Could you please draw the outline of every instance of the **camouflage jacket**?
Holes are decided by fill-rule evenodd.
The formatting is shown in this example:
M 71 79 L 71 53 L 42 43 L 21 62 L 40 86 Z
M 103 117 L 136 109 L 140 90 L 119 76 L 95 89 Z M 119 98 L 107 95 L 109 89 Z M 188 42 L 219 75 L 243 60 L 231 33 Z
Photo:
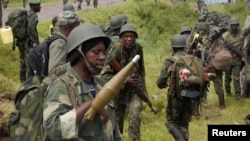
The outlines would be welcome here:
M 223 36 L 222 36 L 225 43 L 225 44 L 230 43 L 235 49 L 241 51 L 239 52 L 243 52 L 243 45 L 244 37 L 243 32 L 242 30 L 238 30 L 240 31 L 236 34 L 232 34 L 231 31 L 228 31 L 223 34 Z M 237 64 L 241 64 L 241 62 L 243 58 L 236 54 L 236 53 L 229 49 L 230 53 L 231 52 L 233 59 L 232 57 L 233 61 L 232 63 L 233 65 Z
M 66 61 L 67 52 L 67 48 L 66 41 L 67 37 L 63 35 L 63 34 L 59 32 L 58 32 L 53 33 L 59 35 L 63 38 L 62 39 L 58 39 L 52 42 L 49 47 L 49 57 L 48 72 L 52 71 L 51 70 L 59 65 L 64 64 Z
M 34 43 L 38 45 L 40 42 L 39 43 L 39 38 L 37 30 L 38 18 L 37 14 L 33 11 L 30 10 L 28 13 L 28 25 L 27 29 L 29 38 L 29 45 L 33 45 Z
M 107 58 L 108 61 L 106 62 L 103 70 L 101 74 L 101 77 L 106 81 L 110 80 L 113 76 L 117 73 L 114 68 L 111 67 L 108 62 L 110 60 L 113 58 L 118 62 L 121 67 L 122 68 L 126 66 L 134 57 L 136 54 L 140 55 L 140 58 L 136 66 L 132 71 L 133 74 L 137 76 L 139 75 L 140 76 L 145 80 L 145 71 L 143 53 L 143 49 L 141 45 L 137 43 L 135 43 L 134 47 L 131 48 L 130 51 L 124 51 L 124 50 L 120 42 L 111 48 L 106 58 Z
M 168 80 L 170 77 L 171 71 L 171 67 L 174 62 L 179 58 L 182 56 L 184 56 L 188 53 L 184 52 L 176 52 L 178 53 L 173 53 L 175 54 L 171 57 L 166 59 L 162 67 L 160 75 L 157 80 L 156 85 L 157 83 L 158 88 L 163 89 L 161 88 L 166 88 L 168 85 Z
M 120 133 L 117 125 L 115 121 L 114 113 L 114 109 L 108 105 L 105 108 L 109 117 L 109 118 L 106 124 L 102 124 L 102 117 L 98 114 L 91 120 L 84 120 L 79 124 L 76 123 L 76 109 L 72 105 L 68 94 L 67 88 L 64 83 L 61 79 L 65 78 L 65 77 L 69 79 L 74 87 L 73 91 L 75 92 L 76 101 L 78 105 L 86 101 L 94 99 L 94 94 L 98 92 L 102 87 L 103 82 L 99 79 L 97 77 L 93 77 L 93 83 L 90 84 L 86 82 L 83 82 L 76 72 L 71 67 L 65 74 L 60 76 L 59 79 L 55 80 L 51 85 L 48 90 L 47 96 L 44 102 L 44 109 L 43 113 L 44 118 L 43 124 L 46 132 L 50 139 L 55 140 L 65 140 L 90 141 L 121 141 L 123 140 Z

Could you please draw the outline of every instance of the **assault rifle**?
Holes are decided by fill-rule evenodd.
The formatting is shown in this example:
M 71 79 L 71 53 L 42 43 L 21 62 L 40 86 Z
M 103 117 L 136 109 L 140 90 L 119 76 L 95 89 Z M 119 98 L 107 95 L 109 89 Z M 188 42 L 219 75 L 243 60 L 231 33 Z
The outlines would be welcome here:
M 243 53 L 232 45 L 231 43 L 225 43 L 225 47 L 232 51 L 240 57 L 243 57 Z
M 146 90 L 145 86 L 144 84 L 144 89 L 143 91 L 140 87 L 134 86 L 130 86 L 135 90 L 137 95 L 150 107 L 151 111 L 155 114 L 157 114 L 158 110 L 157 112 L 153 107 L 152 103 L 147 96 L 146 94 L 145 96 L 145 93 L 148 94 L 147 92 L 147 88 Z M 109 61 L 109 65 L 117 72 L 119 72 L 122 68 L 115 58 L 113 58 Z

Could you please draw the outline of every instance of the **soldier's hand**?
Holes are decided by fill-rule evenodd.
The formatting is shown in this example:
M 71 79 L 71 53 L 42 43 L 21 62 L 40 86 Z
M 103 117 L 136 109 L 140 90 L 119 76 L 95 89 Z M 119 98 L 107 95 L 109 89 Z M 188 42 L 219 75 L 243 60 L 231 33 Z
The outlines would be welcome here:
M 109 117 L 106 110 L 104 109 L 102 109 L 102 110 L 98 112 L 102 117 L 102 120 L 104 124 L 108 121 Z
M 126 80 L 127 84 L 129 84 L 131 86 L 137 86 L 137 81 L 134 77 L 133 79 L 133 75 L 132 77 L 131 75 L 127 77 Z

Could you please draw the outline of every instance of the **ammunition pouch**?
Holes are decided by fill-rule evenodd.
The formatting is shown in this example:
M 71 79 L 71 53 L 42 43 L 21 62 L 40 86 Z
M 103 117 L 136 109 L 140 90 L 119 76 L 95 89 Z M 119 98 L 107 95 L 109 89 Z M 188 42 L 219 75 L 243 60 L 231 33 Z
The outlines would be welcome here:
M 195 98 L 199 96 L 200 94 L 201 93 L 195 90 L 184 89 L 186 90 L 182 90 L 180 94 L 181 97 L 190 98 Z

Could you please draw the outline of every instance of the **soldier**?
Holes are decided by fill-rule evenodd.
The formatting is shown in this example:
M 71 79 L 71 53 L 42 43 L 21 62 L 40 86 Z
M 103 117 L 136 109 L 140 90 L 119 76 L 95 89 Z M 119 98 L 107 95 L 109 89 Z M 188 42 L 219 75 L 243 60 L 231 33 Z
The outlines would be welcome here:
M 114 108 L 109 103 L 100 111 L 96 114 L 92 120 L 85 118 L 85 113 L 90 107 L 92 101 L 103 85 L 103 81 L 95 76 L 102 70 L 105 57 L 105 49 L 110 45 L 110 41 L 99 28 L 91 24 L 82 24 L 72 30 L 68 37 L 67 48 L 68 46 L 68 51 L 67 56 L 69 61 L 66 65 L 70 64 L 65 74 L 62 74 L 57 80 L 53 81 L 44 102 L 43 117 L 43 126 L 50 140 L 75 140 L 108 141 L 121 141 L 123 140 L 116 122 L 115 123 Z M 63 82 L 65 81 L 70 82 L 73 89 L 73 93 L 70 99 L 67 89 L 70 87 Z
M 178 101 L 177 97 L 171 96 L 168 91 L 168 96 L 167 94 L 168 100 L 166 110 L 167 120 L 166 125 L 170 134 L 174 137 L 176 141 L 187 141 L 188 139 L 188 123 L 190 122 L 192 114 L 192 102 L 193 101 L 183 100 Z M 166 59 L 161 70 L 161 73 L 157 80 L 156 84 L 157 84 L 158 88 L 162 89 L 168 87 L 173 87 L 172 84 L 168 84 L 168 80 L 170 79 L 170 71 L 169 71 L 171 67 L 177 59 L 188 54 L 185 51 L 186 41 L 185 37 L 182 35 L 177 34 L 172 37 L 171 42 L 171 46 L 173 50 L 174 54 L 171 58 Z M 184 102 L 186 101 L 186 105 L 182 109 L 177 107 L 179 105 L 174 105 L 180 103 L 179 104 L 183 105 L 182 101 Z M 181 115 L 185 115 L 186 116 L 181 116 Z M 173 114 L 178 114 L 176 115 Z
M 2 17 L 3 15 L 2 4 L 4 9 L 7 8 L 7 5 L 9 1 L 7 0 L 0 0 L 0 27 L 2 27 Z
M 102 78 L 107 81 L 111 79 L 115 75 L 124 67 L 127 65 L 136 54 L 140 55 L 140 59 L 138 63 L 126 80 L 123 87 L 119 92 L 118 97 L 114 100 L 116 107 L 116 117 L 121 133 L 123 133 L 123 127 L 126 114 L 128 114 L 128 121 L 129 125 L 128 129 L 129 141 L 140 141 L 140 127 L 141 121 L 142 101 L 138 93 L 139 93 L 138 89 L 143 90 L 139 92 L 144 92 L 145 88 L 145 72 L 143 56 L 143 49 L 140 44 L 137 43 L 136 40 L 138 36 L 136 29 L 133 25 L 129 24 L 124 24 L 121 28 L 119 35 L 120 39 L 120 42 L 110 49 L 110 53 L 108 54 L 107 58 L 111 58 L 109 62 L 105 65 L 104 69 L 101 74 Z
M 243 40 L 244 39 L 242 35 L 243 35 L 243 31 L 240 30 L 239 25 L 239 19 L 236 17 L 231 17 L 229 20 L 230 30 L 224 33 L 223 36 L 224 41 L 229 49 L 231 53 L 233 58 L 233 62 L 232 63 L 229 71 L 225 73 L 225 88 L 227 96 L 231 96 L 231 89 L 230 84 L 232 80 L 232 76 L 233 78 L 233 84 L 236 98 L 239 99 L 241 99 L 240 79 L 240 75 L 242 60 L 243 60 L 242 56 Z
M 79 18 L 77 14 L 75 12 L 69 11 L 65 11 L 61 13 L 60 13 L 58 17 L 57 25 L 59 28 L 59 30 L 53 33 L 52 36 L 53 36 L 57 35 L 61 37 L 61 40 L 60 38 L 52 42 L 49 47 L 49 53 L 50 59 L 49 57 L 48 72 L 49 72 L 54 68 L 61 64 L 64 64 L 66 61 L 67 48 L 66 43 L 67 38 L 70 33 L 74 28 L 80 24 Z
M 49 28 L 51 28 L 50 31 L 50 35 L 52 35 L 52 33 L 57 31 L 59 27 L 57 26 L 56 25 L 58 18 L 58 16 L 55 16 L 52 20 L 52 26 Z M 75 12 L 75 9 L 73 5 L 74 4 L 68 3 L 63 6 L 63 11 L 70 11 Z M 83 23 L 86 21 L 83 19 L 79 18 L 79 20 L 82 24 Z
M 39 38 L 37 30 L 38 18 L 37 13 L 40 12 L 41 8 L 40 3 L 41 5 L 41 0 L 29 0 L 30 10 L 28 12 L 28 25 L 27 29 L 29 38 L 29 48 L 37 46 L 40 42 L 39 43 Z
M 218 96 L 219 101 L 219 105 L 220 109 L 225 109 L 226 106 L 225 105 L 224 95 L 223 82 L 223 71 L 217 69 L 213 67 L 210 63 L 211 56 L 213 56 L 215 52 L 216 53 L 218 49 L 216 48 L 223 47 L 224 45 L 224 43 L 221 37 L 221 32 L 219 27 L 215 26 L 210 30 L 210 34 L 206 41 L 204 42 L 206 42 L 203 46 L 206 50 L 207 51 L 205 59 L 205 64 L 207 64 L 207 66 L 210 72 L 212 72 L 216 74 L 215 78 L 213 79 L 214 87 L 215 91 Z
M 184 57 L 189 56 L 190 60 L 199 60 L 199 73 L 201 70 L 203 74 L 202 67 L 202 62 L 197 58 L 192 55 L 188 55 L 185 51 L 186 41 L 185 36 L 178 34 L 171 37 L 171 46 L 173 50 L 173 56 L 169 58 L 164 62 L 160 75 L 157 80 L 156 84 L 157 84 L 158 88 L 162 89 L 168 87 L 169 87 L 167 94 L 166 119 L 166 126 L 170 134 L 174 137 L 176 141 L 188 141 L 189 136 L 188 129 L 189 123 L 191 120 L 194 104 L 193 106 L 193 101 L 199 96 L 193 91 L 189 91 L 189 88 L 192 84 L 185 83 L 186 81 L 181 81 L 176 75 L 180 72 L 173 64 L 179 60 L 179 59 Z M 184 62 L 181 67 L 182 69 L 185 68 Z M 198 68 L 196 64 L 194 68 Z M 202 85 L 198 87 L 202 89 Z M 181 82 L 183 82 L 183 85 L 180 85 Z M 184 92 L 183 95 L 179 93 Z M 186 93 L 188 90 L 190 93 Z M 187 66 L 186 68 L 190 70 Z

